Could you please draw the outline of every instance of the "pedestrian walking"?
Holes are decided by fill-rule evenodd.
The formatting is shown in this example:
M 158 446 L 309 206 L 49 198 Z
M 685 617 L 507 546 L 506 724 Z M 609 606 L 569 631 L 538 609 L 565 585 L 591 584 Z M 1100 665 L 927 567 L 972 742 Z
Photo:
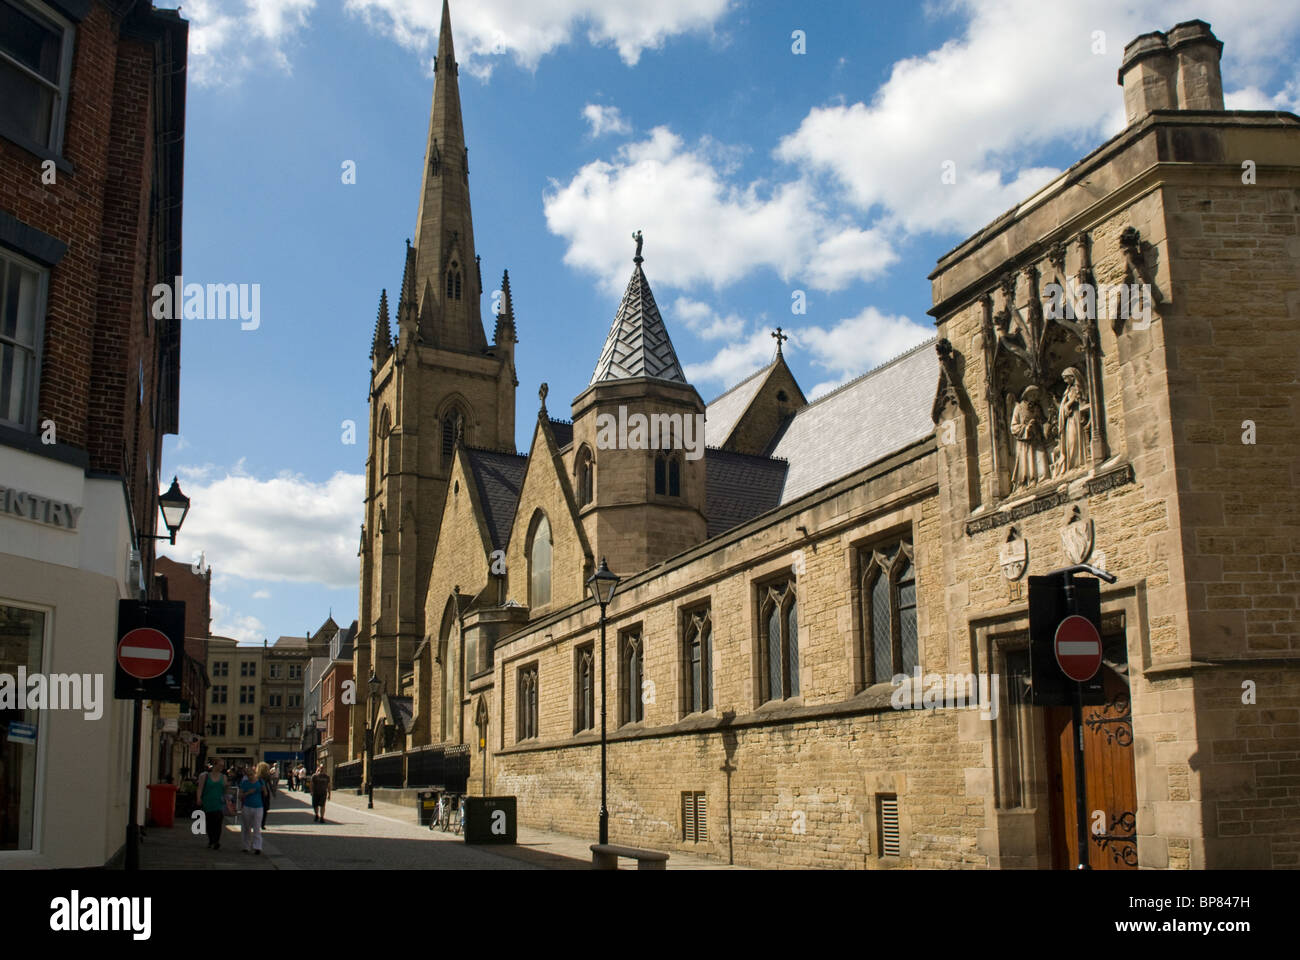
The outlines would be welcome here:
M 271 785 L 270 765 L 263 761 L 257 765 L 257 779 L 261 785 L 263 802 L 262 829 L 266 828 L 273 792 Z
M 263 787 L 255 771 L 252 778 L 246 776 L 239 782 L 239 793 L 242 799 L 241 821 L 242 825 L 241 836 L 243 853 L 262 854 L 262 817 L 264 812 Z
M 226 806 L 225 793 L 227 784 L 224 774 L 224 760 L 216 758 L 208 771 L 201 775 L 196 786 L 196 791 L 204 817 L 209 849 L 219 849 Z
M 326 801 L 332 794 L 330 777 L 325 773 L 324 764 L 319 764 L 311 780 L 311 787 L 312 803 L 315 822 L 325 823 L 324 817 Z
M 273 797 L 277 795 L 278 791 L 278 785 L 280 778 L 280 772 L 279 763 L 271 765 L 269 782 L 271 793 Z
M 465 796 L 461 795 L 459 799 L 455 832 L 461 835 L 464 825 L 466 806 Z

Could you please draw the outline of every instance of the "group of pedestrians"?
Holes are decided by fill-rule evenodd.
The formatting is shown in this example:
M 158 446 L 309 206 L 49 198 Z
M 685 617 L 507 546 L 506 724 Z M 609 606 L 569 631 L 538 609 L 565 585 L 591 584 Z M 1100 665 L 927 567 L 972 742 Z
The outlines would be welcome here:
M 196 789 L 204 816 L 209 849 L 219 850 L 225 818 L 240 816 L 242 852 L 262 855 L 262 832 L 271 803 L 278 787 L 279 769 L 263 761 L 250 771 L 241 768 L 227 776 L 224 759 L 216 758 L 199 780 Z M 330 779 L 321 763 L 309 781 L 302 766 L 290 771 L 294 778 L 305 785 L 310 783 L 313 811 L 313 822 L 324 823 L 325 801 L 331 796 Z

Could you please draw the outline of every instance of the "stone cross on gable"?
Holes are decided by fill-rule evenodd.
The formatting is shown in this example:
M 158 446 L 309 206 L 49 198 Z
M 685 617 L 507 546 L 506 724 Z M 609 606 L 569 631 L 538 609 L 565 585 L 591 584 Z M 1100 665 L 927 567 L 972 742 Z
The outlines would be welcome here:
M 778 344 L 777 351 L 778 356 L 782 355 L 782 343 L 791 339 L 783 333 L 783 328 L 779 327 L 770 335 L 776 339 Z

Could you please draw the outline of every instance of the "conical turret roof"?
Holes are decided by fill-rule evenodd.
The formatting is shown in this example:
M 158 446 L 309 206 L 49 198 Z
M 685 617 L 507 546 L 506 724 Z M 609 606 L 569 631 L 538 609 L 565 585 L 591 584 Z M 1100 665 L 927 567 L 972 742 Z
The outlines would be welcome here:
M 642 267 L 641 246 L 638 235 L 638 252 L 634 260 L 634 269 L 605 343 L 590 383 L 638 377 L 649 377 L 683 383 L 687 382 Z

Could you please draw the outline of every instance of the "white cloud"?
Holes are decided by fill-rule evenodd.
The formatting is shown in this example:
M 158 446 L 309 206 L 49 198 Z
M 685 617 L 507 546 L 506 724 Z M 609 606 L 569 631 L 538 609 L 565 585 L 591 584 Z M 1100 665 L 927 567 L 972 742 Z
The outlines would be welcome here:
M 813 365 L 834 374 L 833 378 L 815 385 L 808 395 L 810 400 L 892 359 L 934 335 L 933 330 L 901 316 L 884 314 L 873 306 L 868 306 L 855 316 L 844 318 L 828 329 L 818 326 L 808 326 L 789 331 L 792 344 L 807 351 Z
M 188 61 L 189 78 L 202 87 L 233 84 L 242 76 L 265 61 L 282 70 L 292 72 L 285 47 L 295 35 L 306 28 L 317 0 L 185 0 L 180 13 L 190 23 Z
M 1020 202 L 1053 177 L 1056 170 L 1032 162 L 1043 149 L 1064 144 L 1084 150 L 1123 126 L 1122 94 L 1115 82 L 1125 43 L 1137 35 L 1200 16 L 1209 21 L 1225 47 L 1224 77 L 1229 88 L 1275 69 L 1300 26 L 1300 5 L 1281 4 L 1267 14 L 1235 0 L 1145 0 L 1098 0 L 1086 5 L 1044 4 L 1036 0 L 951 0 L 942 11 L 966 18 L 965 31 L 931 52 L 895 62 L 889 77 L 869 101 L 816 106 L 776 150 L 779 158 L 829 175 L 847 201 L 885 227 L 898 226 L 910 232 L 971 232 Z M 1285 105 L 1291 98 L 1258 95 L 1249 104 Z M 1105 32 L 1106 53 L 1091 53 L 1096 30 Z M 954 164 L 956 184 L 942 183 L 943 164 Z
M 631 132 L 631 126 L 623 117 L 618 107 L 593 104 L 588 103 L 584 108 L 582 114 L 590 126 L 592 138 L 599 137 L 605 133 L 610 133 L 618 135 L 626 134 Z
M 177 553 L 184 558 L 193 550 L 203 550 L 209 563 L 221 574 L 250 580 L 318 583 L 331 588 L 353 587 L 358 582 L 359 562 L 356 556 L 364 492 L 363 475 L 339 473 L 319 484 L 287 471 L 272 479 L 261 480 L 242 471 L 242 463 L 218 476 L 209 466 L 198 472 L 179 467 L 178 473 L 197 478 L 186 490 L 193 504 L 178 538 Z
M 684 288 L 706 283 L 717 289 L 738 281 L 758 268 L 769 268 L 784 280 L 831 291 L 876 276 L 897 259 L 885 236 L 872 228 L 865 230 L 828 212 L 808 182 L 729 184 L 714 164 L 720 153 L 717 143 L 705 140 L 694 149 L 663 125 L 652 130 L 647 139 L 621 146 L 612 161 L 596 160 L 581 168 L 566 185 L 553 182 L 543 201 L 549 230 L 567 241 L 566 264 L 597 274 L 609 292 L 616 295 L 627 280 L 627 257 L 611 256 L 611 249 L 631 252 L 630 233 L 642 228 L 646 239 L 645 253 L 652 282 Z
M 215 636 L 232 638 L 242 643 L 259 643 L 267 637 L 266 627 L 256 617 L 239 614 L 215 598 L 211 598 L 212 618 L 211 632 Z
M 716 383 L 722 389 L 730 388 L 755 371 L 772 362 L 775 354 L 775 344 L 767 330 L 753 330 L 745 339 L 722 347 L 712 359 L 704 362 L 685 365 L 684 372 L 687 380 L 693 384 Z
M 653 3 L 610 2 L 606 0 L 478 0 L 453 3 L 451 12 L 457 60 L 477 76 L 491 72 L 492 64 L 484 58 L 510 55 L 525 69 L 535 69 L 541 59 L 581 34 L 594 46 L 612 46 L 627 65 L 635 65 L 644 51 L 661 47 L 671 37 L 691 33 L 709 33 L 726 13 L 733 0 L 657 0 Z M 432 54 L 436 47 L 442 5 L 436 0 L 346 0 L 344 8 L 409 49 Z
M 272 595 L 270 591 L 264 589 L 255 591 L 251 596 L 255 599 L 270 599 Z
M 670 316 L 665 318 L 668 323 L 679 322 L 701 339 L 709 340 L 735 336 L 743 331 L 746 321 L 737 314 L 731 313 L 724 317 L 720 315 L 708 304 L 680 296 L 672 305 Z

